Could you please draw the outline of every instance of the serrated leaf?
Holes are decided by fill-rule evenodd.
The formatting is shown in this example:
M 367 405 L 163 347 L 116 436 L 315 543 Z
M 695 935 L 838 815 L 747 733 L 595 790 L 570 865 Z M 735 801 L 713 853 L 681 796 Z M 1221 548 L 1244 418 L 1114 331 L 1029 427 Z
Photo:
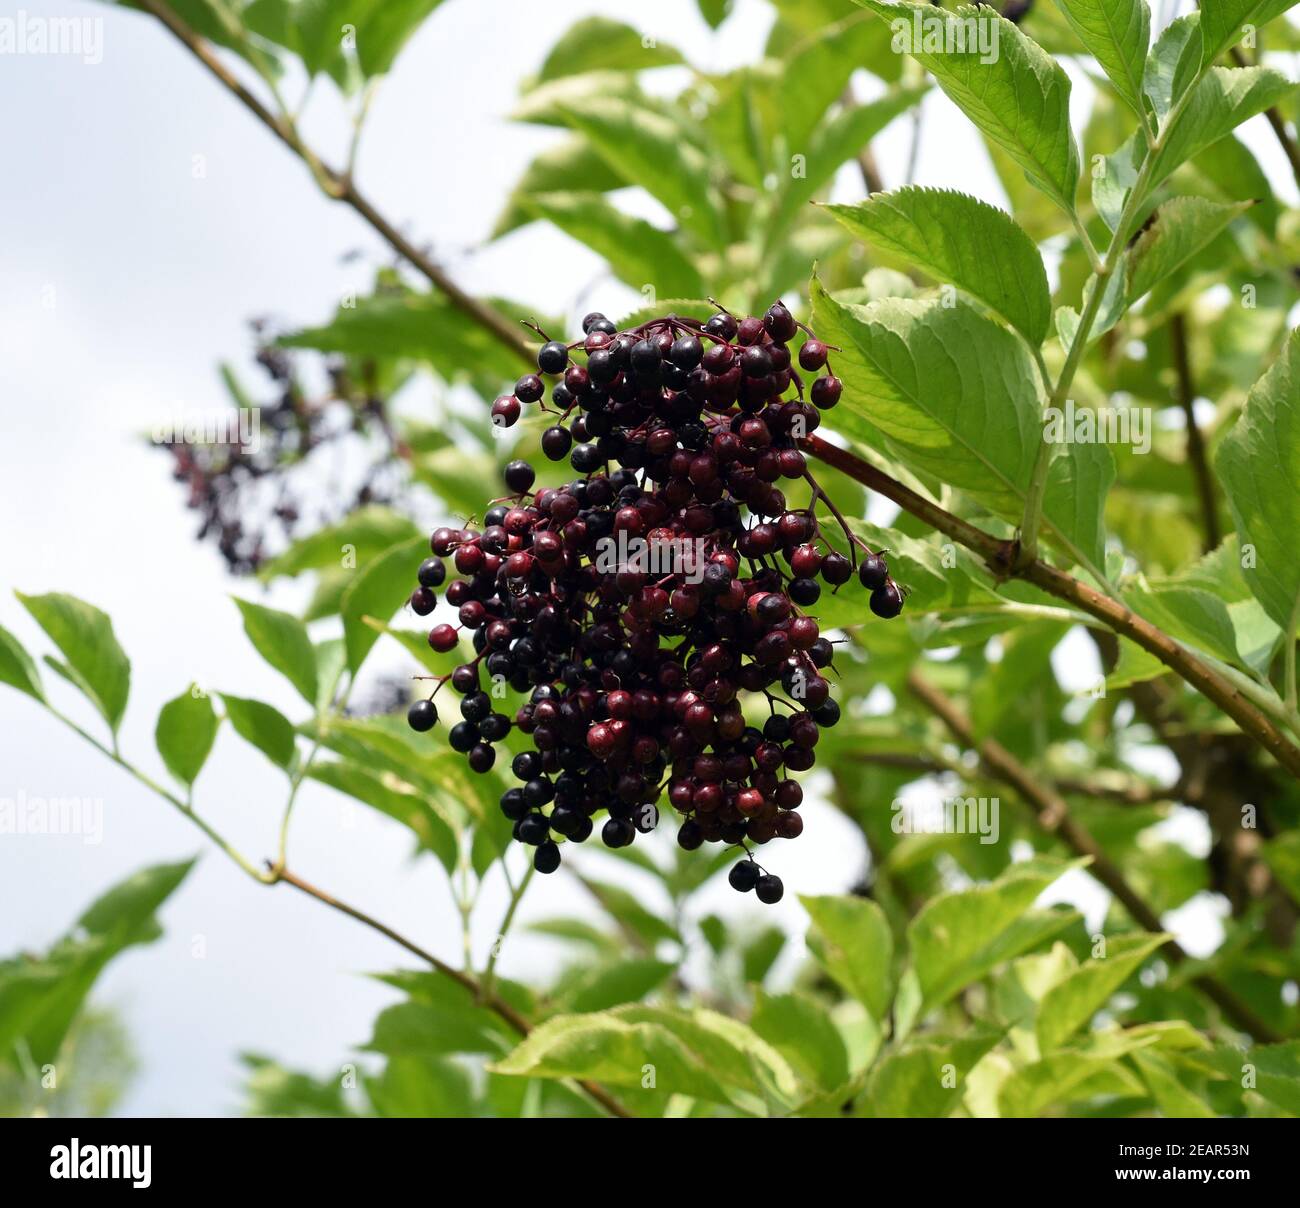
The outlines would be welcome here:
M 913 3 L 885 3 L 880 0 L 855 0 L 887 21 L 895 23 L 896 37 L 907 37 L 902 46 L 931 72 L 950 99 L 990 138 L 1016 160 L 1030 179 L 1068 213 L 1073 210 L 1079 171 L 1079 155 L 1069 123 L 1070 80 L 1061 67 L 1013 23 L 988 10 L 964 5 L 949 12 Z M 917 46 L 912 31 L 941 22 L 944 32 L 944 45 L 936 53 Z
M 365 622 L 367 616 L 386 624 L 406 600 L 415 581 L 415 573 L 426 544 L 425 539 L 418 537 L 390 547 L 361 569 L 343 595 L 340 606 L 349 671 L 354 678 L 379 635 L 375 628 Z
M 1235 219 L 1251 208 L 1251 202 L 1223 205 L 1199 197 L 1187 196 L 1170 199 L 1157 209 L 1128 253 L 1125 292 L 1128 305 L 1133 304 L 1205 247 Z
M 291 614 L 235 597 L 234 601 L 240 610 L 248 637 L 263 659 L 288 679 L 309 704 L 315 705 L 318 689 L 316 656 L 305 625 Z
M 534 195 L 520 202 L 530 213 L 553 224 L 603 257 L 621 280 L 638 290 L 647 285 L 653 286 L 657 296 L 696 296 L 706 291 L 699 271 L 680 249 L 672 234 L 620 211 L 598 193 L 560 192 Z
M 17 591 L 17 598 L 61 651 L 74 675 L 73 680 L 88 697 L 116 733 L 124 713 L 130 688 L 130 662 L 117 641 L 110 618 L 101 610 L 76 597 L 61 592 L 29 597 Z
M 44 703 L 45 698 L 38 669 L 30 656 L 15 636 L 0 625 L 0 682 L 8 684 Z
M 277 765 L 287 770 L 293 762 L 296 750 L 294 729 L 290 722 L 274 707 L 258 700 L 239 697 L 222 693 L 221 698 L 232 726 L 241 737 L 260 750 Z
M 868 899 L 846 896 L 801 897 L 801 902 L 813 921 L 807 939 L 809 949 L 834 980 L 866 1006 L 875 1019 L 880 1020 L 886 1016 L 893 993 L 893 941 L 888 922 L 880 906 Z
M 942 1004 L 967 985 L 981 977 L 1003 961 L 1011 959 L 1060 931 L 1077 917 L 1077 913 L 1030 912 L 1033 903 L 1046 887 L 1071 868 L 1081 866 L 1081 862 L 1063 863 L 1040 859 L 1012 866 L 995 881 L 931 898 L 908 927 L 909 949 L 925 1004 L 932 1007 Z
M 1150 39 L 1150 12 L 1145 0 L 1056 0 L 1056 4 L 1084 45 L 1094 56 L 1122 97 L 1140 116 L 1144 113 L 1142 89 L 1145 65 Z
M 168 770 L 185 785 L 192 785 L 202 768 L 214 744 L 219 722 L 209 697 L 192 683 L 187 690 L 165 704 L 160 710 L 155 729 L 156 746 Z
M 834 205 L 827 207 L 842 225 L 865 240 L 916 265 L 941 282 L 952 284 L 980 300 L 1018 329 L 1036 346 L 1046 337 L 1051 318 L 1050 292 L 1042 261 L 1032 241 L 1007 213 L 960 192 L 909 186 L 890 193 L 877 194 L 856 205 Z
M 1228 497 L 1243 555 L 1249 547 L 1252 557 L 1243 560 L 1243 573 L 1252 591 L 1282 632 L 1294 634 L 1300 599 L 1300 560 L 1296 559 L 1291 543 L 1300 528 L 1300 495 L 1291 487 L 1300 480 L 1300 328 L 1292 332 L 1278 360 L 1252 388 L 1237 423 L 1222 440 L 1215 459 L 1215 469 Z
M 1044 435 L 1036 369 L 1023 341 L 961 300 L 947 307 L 939 299 L 885 299 L 862 306 L 840 304 L 814 277 L 811 287 L 815 328 L 821 338 L 842 348 L 833 361 L 846 389 L 834 416 L 835 427 L 849 436 L 877 448 L 885 437 L 894 455 L 909 468 L 963 490 L 999 516 L 1014 522 L 1021 517 L 1037 447 Z M 1072 445 L 1052 463 L 1043 515 L 1045 532 L 1082 564 L 1095 563 L 1100 544 L 1100 508 L 1114 468 L 1106 447 Z
M 1036 1031 L 1041 1053 L 1046 1054 L 1058 1048 L 1088 1022 L 1150 954 L 1160 947 L 1169 937 L 1165 935 L 1119 935 L 1108 940 L 1105 958 L 1088 960 L 1050 988 L 1041 1000 L 1036 1023 Z

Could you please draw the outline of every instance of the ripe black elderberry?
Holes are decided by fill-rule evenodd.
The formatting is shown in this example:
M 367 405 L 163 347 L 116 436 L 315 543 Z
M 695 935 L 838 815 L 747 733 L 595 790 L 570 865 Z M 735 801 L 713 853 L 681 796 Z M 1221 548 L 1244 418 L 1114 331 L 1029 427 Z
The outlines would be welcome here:
M 504 468 L 507 497 L 486 509 L 481 530 L 441 528 L 434 533 L 410 605 L 419 616 L 433 610 L 440 593 L 460 624 L 435 624 L 427 635 L 434 651 L 451 652 L 465 632 L 473 638 L 474 658 L 443 677 L 463 699 L 447 740 L 480 773 L 494 766 L 497 745 L 516 729 L 531 743 L 509 765 L 517 784 L 502 795 L 501 808 L 518 840 L 533 847 L 536 870 L 552 873 L 561 861 L 560 839 L 581 844 L 593 834 L 601 811 L 600 840 L 618 849 L 656 826 L 662 797 L 683 817 L 676 838 L 685 851 L 716 842 L 745 848 L 801 834 L 803 789 L 790 775 L 813 767 L 820 732 L 841 717 L 825 674 L 835 650 L 806 609 L 853 578 L 855 562 L 832 547 L 815 510 L 826 498 L 797 446 L 843 393 L 829 366 L 833 348 L 809 336 L 798 350 L 798 368 L 816 375 L 805 393 L 789 344 L 802 327 L 780 302 L 758 319 L 718 313 L 705 323 L 670 315 L 622 331 L 598 311 L 585 316 L 580 346 L 544 338 L 538 370 L 562 378 L 542 408 L 559 415 L 542 436 L 542 451 L 552 462 L 568 458 L 577 479 L 534 491 L 535 470 L 521 459 Z M 905 600 L 881 556 L 864 549 L 857 575 L 877 616 L 897 616 Z M 509 425 L 546 394 L 542 378 L 529 373 L 492 405 L 493 422 Z M 783 883 L 749 858 L 731 868 L 730 884 L 770 904 L 782 899 Z M 412 704 L 408 721 L 421 732 L 437 724 L 432 699 Z M 807 483 L 814 507 L 791 506 L 779 482 Z M 748 723 L 741 703 L 754 697 L 768 705 L 762 728 Z M 634 539 L 644 543 L 643 560 L 618 561 L 611 549 Z M 519 705 L 495 713 L 499 684 L 524 695 Z M 460 576 L 445 584 L 447 557 Z

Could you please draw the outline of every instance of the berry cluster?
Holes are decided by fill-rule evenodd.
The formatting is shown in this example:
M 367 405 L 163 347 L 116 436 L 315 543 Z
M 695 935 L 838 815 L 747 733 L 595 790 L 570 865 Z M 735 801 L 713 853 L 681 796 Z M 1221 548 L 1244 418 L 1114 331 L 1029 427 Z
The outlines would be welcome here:
M 802 833 L 802 787 L 787 775 L 812 768 L 820 732 L 841 716 L 825 674 L 835 650 L 806 609 L 857 572 L 876 616 L 898 616 L 904 601 L 882 555 L 863 549 L 811 473 L 797 444 L 839 400 L 843 386 L 827 367 L 830 352 L 778 302 L 761 318 L 737 319 L 723 310 L 705 322 L 668 315 L 623 332 L 601 314 L 589 314 L 575 346 L 547 339 L 537 357 L 540 373 L 557 377 L 547 407 L 543 377 L 529 373 L 492 406 L 493 422 L 509 426 L 533 403 L 559 417 L 541 436 L 546 457 L 567 460 L 579 477 L 563 486 L 536 490 L 533 466 L 514 460 L 504 470 L 509 496 L 488 508 L 482 530 L 438 528 L 409 604 L 419 616 L 433 611 L 450 556 L 460 577 L 447 584 L 443 597 L 473 636 L 474 658 L 445 676 L 463 699 L 448 741 L 480 773 L 494 766 L 494 745 L 516 727 L 532 741 L 511 763 L 519 782 L 500 799 L 517 839 L 535 847 L 535 868 L 551 873 L 561 862 L 554 836 L 582 843 L 603 809 L 602 841 L 616 849 L 655 827 L 662 793 L 681 816 L 677 842 L 688 851 L 708 842 L 763 844 Z M 751 857 L 732 868 L 731 885 L 771 903 L 782 898 L 781 880 L 760 870 Z M 513 718 L 495 711 L 482 673 L 528 696 Z M 816 515 L 819 500 L 836 517 L 849 543 L 850 557 L 829 548 Z M 430 730 L 438 715 L 431 698 L 413 703 L 408 720 L 416 730 Z M 433 650 L 449 653 L 459 641 L 458 628 L 444 622 L 428 633 Z M 790 507 L 778 481 L 807 483 L 810 506 Z M 748 723 L 741 705 L 746 695 L 764 700 L 769 714 L 761 726 Z M 797 364 L 813 377 L 806 392 L 788 343 L 803 330 Z

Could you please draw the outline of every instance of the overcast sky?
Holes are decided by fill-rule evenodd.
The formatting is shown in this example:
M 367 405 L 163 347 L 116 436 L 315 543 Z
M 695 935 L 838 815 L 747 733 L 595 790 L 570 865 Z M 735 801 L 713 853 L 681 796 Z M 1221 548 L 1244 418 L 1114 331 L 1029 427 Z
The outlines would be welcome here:
M 58 14 L 102 19 L 102 61 L 16 55 L 0 63 L 0 208 L 5 223 L 0 291 L 1 515 L 5 518 L 0 621 L 36 651 L 48 648 L 9 591 L 70 590 L 107 609 L 133 662 L 132 694 L 121 745 L 151 773 L 162 774 L 151 737 L 158 706 L 192 681 L 268 700 L 301 718 L 293 690 L 250 651 L 229 595 L 258 589 L 228 578 L 212 548 L 198 545 L 165 459 L 139 439 L 161 418 L 214 413 L 226 405 L 215 364 L 249 364 L 248 317 L 269 314 L 291 326 L 323 320 L 346 291 L 363 288 L 384 251 L 352 212 L 324 201 L 300 166 L 150 18 L 98 4 L 60 0 Z M 291 891 L 254 886 L 179 816 L 20 695 L 0 689 L 0 795 L 102 798 L 105 830 L 98 845 L 78 837 L 0 836 L 0 953 L 48 945 L 94 895 L 141 865 L 204 853 L 198 869 L 163 911 L 166 939 L 118 959 L 95 992 L 124 1016 L 144 1067 L 123 1108 L 129 1114 L 214 1114 L 237 1105 L 236 1053 L 253 1049 L 322 1073 L 336 1069 L 367 1036 L 370 1018 L 393 995 L 360 975 L 409 963 L 386 941 Z M 661 0 L 656 4 L 449 0 L 407 48 L 373 104 L 358 179 L 387 215 L 434 248 L 463 284 L 566 312 L 578 296 L 616 312 L 626 295 L 598 278 L 599 261 L 562 236 L 530 229 L 480 250 L 508 187 L 554 133 L 506 121 L 519 84 L 573 20 L 598 10 L 676 44 L 705 69 L 753 60 L 765 38 L 769 9 L 746 0 L 716 35 L 700 21 L 693 0 Z M 412 867 L 404 832 L 310 783 L 297 816 L 291 862 L 305 876 L 369 910 L 448 959 L 459 959 L 458 924 L 440 872 L 430 860 Z M 284 777 L 233 735 L 224 732 L 198 787 L 197 808 L 255 859 L 271 853 L 285 790 Z M 781 852 L 787 895 L 775 917 L 801 928 L 795 893 L 843 891 L 862 870 L 857 833 L 831 810 L 814 807 L 804 839 Z M 935 96 L 917 177 L 1003 200 L 971 131 Z M 560 875 L 533 888 L 524 918 L 584 909 L 583 895 Z M 306 116 L 307 135 L 332 151 L 345 135 L 340 108 L 323 85 Z M 505 948 L 502 969 L 543 978 L 558 951 L 535 938 Z M 909 128 L 898 122 L 878 146 L 887 181 L 899 182 Z M 480 954 L 497 926 L 500 894 L 493 889 L 477 940 Z M 56 685 L 66 711 L 96 730 L 90 710 Z M 735 896 L 721 886 L 707 908 L 736 911 Z M 292 587 L 268 598 L 284 608 L 302 605 Z M 622 867 L 586 851 L 588 869 Z M 20 7 L 0 0 L 0 17 Z

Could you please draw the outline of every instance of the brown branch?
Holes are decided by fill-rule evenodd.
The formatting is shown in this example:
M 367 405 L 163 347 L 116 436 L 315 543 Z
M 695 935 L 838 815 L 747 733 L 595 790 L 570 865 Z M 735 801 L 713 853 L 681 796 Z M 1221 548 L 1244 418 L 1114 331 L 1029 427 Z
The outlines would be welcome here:
M 1185 316 L 1180 312 L 1173 315 L 1170 321 L 1171 352 L 1177 379 L 1177 393 L 1185 418 L 1187 433 L 1186 456 L 1193 475 L 1200 503 L 1203 527 L 1203 549 L 1208 553 L 1218 546 L 1221 538 L 1213 477 L 1210 470 L 1206 446 L 1194 413 L 1195 388 L 1191 370 Z
M 1091 860 L 1087 871 L 1122 903 L 1134 921 L 1151 933 L 1165 930 L 1156 911 L 1129 885 L 1121 870 L 1112 862 L 1091 834 L 1071 816 L 1067 802 L 1051 787 L 1040 782 L 1010 752 L 994 739 L 978 739 L 970 722 L 953 701 L 913 670 L 908 676 L 907 687 L 917 699 L 939 718 L 961 744 L 976 751 L 990 776 L 1008 785 L 1030 806 L 1044 829 L 1059 836 L 1072 851 Z M 1193 975 L 1192 982 L 1217 1005 L 1234 1024 L 1261 1042 L 1274 1043 L 1283 1038 L 1215 977 L 1208 974 Z M 1177 964 L 1192 959 L 1176 941 L 1169 939 L 1161 948 Z
M 309 168 L 324 194 L 349 206 L 374 229 L 377 234 L 437 288 L 455 308 L 482 327 L 532 368 L 534 359 L 515 324 L 458 286 L 437 263 L 386 220 L 356 187 L 350 174 L 329 167 L 303 142 L 291 120 L 274 113 L 225 66 L 210 45 L 198 35 L 162 0 L 140 0 L 141 6 L 150 12 L 207 68 L 210 73 Z
M 476 978 L 444 962 L 406 937 L 364 912 L 349 905 L 285 869 L 274 869 L 277 881 L 286 883 L 322 903 L 352 918 L 386 937 L 429 965 L 437 972 L 458 983 L 482 1002 L 520 1036 L 527 1037 L 532 1029 L 531 1023 L 497 994 L 482 995 L 482 986 Z M 592 1099 L 612 1115 L 624 1118 L 635 1118 L 632 1113 L 599 1084 L 579 1079 L 576 1084 Z
M 1084 611 L 1105 626 L 1148 651 L 1221 709 L 1295 777 L 1300 780 L 1300 749 L 1238 688 L 1170 636 L 1117 601 L 1037 558 L 1015 567 L 1016 542 L 998 538 L 952 514 L 849 451 L 812 434 L 801 442 L 802 449 L 894 502 L 920 520 L 981 556 L 998 578 L 1019 577 Z

